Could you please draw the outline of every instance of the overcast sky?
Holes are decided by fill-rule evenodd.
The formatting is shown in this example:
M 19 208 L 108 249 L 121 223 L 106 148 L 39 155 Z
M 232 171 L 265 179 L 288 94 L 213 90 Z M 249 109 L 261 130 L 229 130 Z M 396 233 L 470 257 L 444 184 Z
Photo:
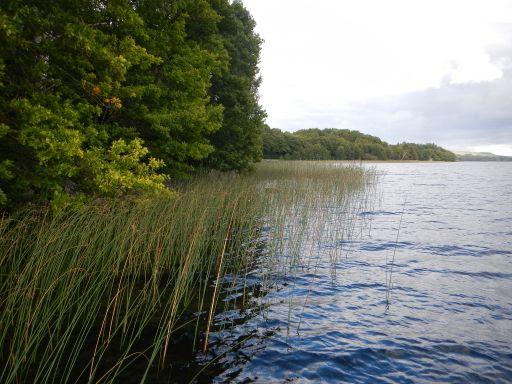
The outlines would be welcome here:
M 243 0 L 257 22 L 257 31 L 264 40 L 261 64 L 262 85 L 260 90 L 261 100 L 268 114 L 267 122 L 270 126 L 290 131 L 309 127 L 354 129 L 378 136 L 391 143 L 403 141 L 434 142 L 454 150 L 490 151 L 498 154 L 512 155 L 512 0 Z

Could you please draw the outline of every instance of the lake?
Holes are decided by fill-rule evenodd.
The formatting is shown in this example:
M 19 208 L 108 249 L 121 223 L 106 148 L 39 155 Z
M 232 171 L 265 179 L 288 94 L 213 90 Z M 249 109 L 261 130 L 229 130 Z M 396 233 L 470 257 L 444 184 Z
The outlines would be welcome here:
M 248 276 L 266 289 L 254 298 L 253 309 L 220 313 L 216 318 L 217 331 L 211 335 L 211 353 L 204 361 L 216 360 L 208 366 L 209 378 L 202 377 L 201 381 L 225 382 L 368 383 L 476 382 L 505 383 L 512 380 L 512 163 L 460 163 L 371 163 L 363 166 L 375 168 L 380 177 L 371 209 L 359 212 L 349 237 L 332 245 L 332 235 L 311 248 L 311 264 L 298 266 L 290 273 L 276 277 L 267 285 L 261 283 L 267 266 L 261 265 Z M 333 246 L 338 257 L 331 257 Z

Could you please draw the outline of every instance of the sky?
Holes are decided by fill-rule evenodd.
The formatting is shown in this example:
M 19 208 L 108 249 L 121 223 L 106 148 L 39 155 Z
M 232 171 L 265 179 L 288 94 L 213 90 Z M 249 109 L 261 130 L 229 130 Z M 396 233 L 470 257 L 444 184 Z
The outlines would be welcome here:
M 258 34 L 264 39 L 260 67 L 262 82 L 259 97 L 268 115 L 267 122 L 271 127 L 289 131 L 307 128 L 332 128 L 353 129 L 377 136 L 391 143 L 406 141 L 419 143 L 432 142 L 453 150 L 494 152 L 503 155 L 512 155 L 512 0 L 242 0 L 256 21 Z

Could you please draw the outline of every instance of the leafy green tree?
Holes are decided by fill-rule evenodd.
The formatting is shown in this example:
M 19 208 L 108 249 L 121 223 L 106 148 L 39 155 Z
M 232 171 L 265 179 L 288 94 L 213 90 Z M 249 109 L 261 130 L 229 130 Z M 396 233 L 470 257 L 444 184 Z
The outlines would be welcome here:
M 261 136 L 265 114 L 258 102 L 258 89 L 260 82 L 258 74 L 258 65 L 260 52 L 261 40 L 254 30 L 255 23 L 250 14 L 244 7 L 241 1 L 237 0 L 231 3 L 227 0 L 211 0 L 213 7 L 222 18 L 219 24 L 219 29 L 229 56 L 228 68 L 221 75 L 217 74 L 213 76 L 211 93 L 214 104 L 224 106 L 222 127 L 210 137 L 215 150 L 208 159 L 208 165 L 221 170 L 241 170 L 249 168 L 252 163 L 261 159 L 262 155 L 262 147 Z
M 166 0 L 139 0 L 136 9 L 146 27 L 145 47 L 147 51 L 162 60 L 147 69 L 136 70 L 129 74 L 127 90 L 127 103 L 120 118 L 124 125 L 132 125 L 137 135 L 144 139 L 153 155 L 164 160 L 166 165 L 164 169 L 168 174 L 175 176 L 184 176 L 192 170 L 195 164 L 204 159 L 215 150 L 209 139 L 212 134 L 221 128 L 223 107 L 220 103 L 213 106 L 210 100 L 211 77 L 226 70 L 228 57 L 217 27 L 221 19 L 206 0 L 181 0 L 173 2 Z
M 351 146 L 349 142 L 349 141 L 343 138 L 338 138 L 336 141 L 336 148 L 333 154 L 333 158 L 335 159 L 342 160 L 346 160 L 350 159 L 351 155 L 350 156 Z
M 0 4 L 0 51 L 1 75 L 0 120 L 4 133 L 0 143 L 0 164 L 10 172 L 3 172 L 2 190 L 14 203 L 31 199 L 60 199 L 64 195 L 103 194 L 106 189 L 96 182 L 100 174 L 106 176 L 120 165 L 109 154 L 115 141 L 122 138 L 128 139 L 126 151 L 134 151 L 126 155 L 136 157 L 142 167 L 149 167 L 142 178 L 133 172 L 134 186 L 157 183 L 162 186 L 162 177 L 157 175 L 154 161 L 139 156 L 141 143 L 131 135 L 132 127 L 120 125 L 118 119 L 127 91 L 124 86 L 128 72 L 134 68 L 144 68 L 162 61 L 136 42 L 145 38 L 144 24 L 129 1 L 100 2 L 84 0 L 67 1 L 63 0 L 39 1 L 4 0 Z M 94 157 L 105 161 L 100 170 L 92 167 Z
M 12 164 L 12 160 L 4 160 L 0 162 L 0 187 L 3 181 L 4 183 L 14 177 L 11 171 Z M 0 124 L 0 140 L 7 134 L 9 130 L 8 126 L 4 124 Z M 4 191 L 0 188 L 0 207 L 7 203 L 7 196 Z
M 199 165 L 213 166 L 220 169 L 244 169 L 261 157 L 261 127 L 264 116 L 257 99 L 259 50 L 261 41 L 254 31 L 254 21 L 241 3 L 224 0 L 3 0 L 0 6 L 0 204 L 12 204 L 35 200 L 64 202 L 68 199 L 95 196 L 115 196 L 135 190 L 163 191 L 166 178 L 187 176 Z

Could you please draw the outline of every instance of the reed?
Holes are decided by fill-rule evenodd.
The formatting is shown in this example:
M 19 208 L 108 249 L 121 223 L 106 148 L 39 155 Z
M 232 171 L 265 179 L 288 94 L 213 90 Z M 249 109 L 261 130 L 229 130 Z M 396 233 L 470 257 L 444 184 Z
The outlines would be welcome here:
M 254 173 L 243 175 L 210 173 L 178 187 L 180 194 L 174 198 L 156 198 L 134 201 L 103 201 L 81 208 L 53 213 L 45 208 L 34 209 L 0 219 L 0 332 L 1 348 L 0 383 L 22 383 L 115 382 L 129 369 L 132 381 L 146 382 L 166 371 L 175 355 L 173 340 L 176 333 L 186 329 L 194 335 L 190 350 L 208 350 L 208 336 L 223 293 L 222 287 L 228 276 L 242 285 L 248 270 L 257 265 L 263 272 L 260 276 L 263 285 L 271 286 L 274 274 L 296 273 L 296 265 L 314 267 L 311 256 L 316 243 L 327 236 L 335 243 L 353 235 L 353 223 L 373 185 L 375 174 L 362 168 L 326 162 L 299 162 L 267 161 L 258 165 Z M 243 305 L 249 298 L 249 287 L 239 300 Z M 337 246 L 332 262 L 342 255 Z

